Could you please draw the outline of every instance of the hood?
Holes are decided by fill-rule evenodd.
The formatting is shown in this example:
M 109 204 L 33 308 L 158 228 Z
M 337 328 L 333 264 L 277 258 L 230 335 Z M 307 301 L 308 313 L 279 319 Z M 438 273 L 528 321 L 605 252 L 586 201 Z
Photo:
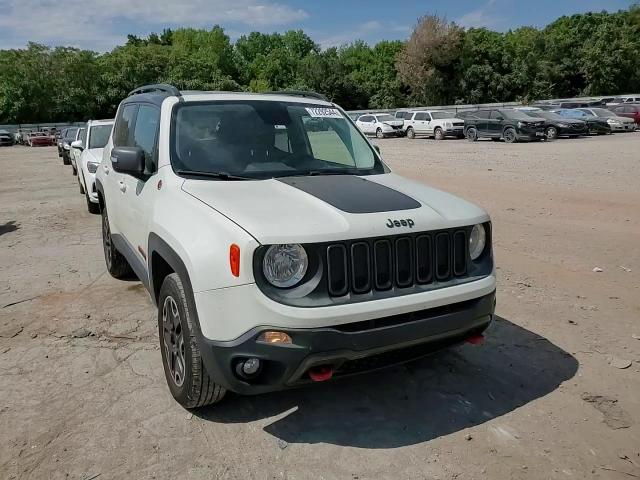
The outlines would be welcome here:
M 85 150 L 86 154 L 86 158 L 87 162 L 101 163 L 103 155 L 103 148 L 95 148 L 93 149 L 87 149 Z
M 249 181 L 219 181 L 186 179 L 181 189 L 229 218 L 263 244 L 284 243 L 308 243 L 380 236 L 440 229 L 483 222 L 489 219 L 488 215 L 480 208 L 452 195 L 403 178 L 393 173 L 361 177 L 353 175 L 297 177 Z
M 384 124 L 394 127 L 403 126 L 404 124 L 404 120 L 391 120 L 393 121 L 389 121 L 381 122 Z
M 617 121 L 621 123 L 635 123 L 635 122 L 632 118 L 620 116 L 615 116 L 617 117 L 610 117 L 608 118 L 612 118 Z

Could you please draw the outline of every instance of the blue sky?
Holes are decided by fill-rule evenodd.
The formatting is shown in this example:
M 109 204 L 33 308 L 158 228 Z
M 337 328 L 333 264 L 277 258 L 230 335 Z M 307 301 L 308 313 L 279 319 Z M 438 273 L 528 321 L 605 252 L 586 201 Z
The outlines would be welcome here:
M 0 49 L 23 47 L 29 40 L 51 45 L 65 45 L 105 51 L 125 42 L 128 32 L 142 36 L 155 32 L 161 32 L 163 28 L 185 26 L 204 28 L 220 23 L 233 39 L 245 33 L 255 30 L 270 32 L 301 28 L 325 48 L 359 39 L 372 43 L 382 39 L 406 39 L 419 16 L 434 13 L 467 27 L 482 26 L 502 31 L 524 25 L 543 26 L 560 16 L 581 12 L 606 10 L 611 11 L 628 8 L 633 0 L 538 0 L 527 2 L 516 0 L 459 0 L 444 2 L 425 0 L 306 0 L 36 0 L 0 0 Z

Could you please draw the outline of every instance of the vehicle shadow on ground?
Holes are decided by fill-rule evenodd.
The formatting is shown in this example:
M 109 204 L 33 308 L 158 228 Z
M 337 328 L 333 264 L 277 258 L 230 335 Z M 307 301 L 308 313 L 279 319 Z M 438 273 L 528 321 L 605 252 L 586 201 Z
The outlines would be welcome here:
M 544 338 L 498 316 L 487 332 L 487 341 L 481 346 L 463 345 L 406 365 L 313 387 L 252 397 L 229 396 L 218 405 L 203 409 L 197 414 L 207 420 L 223 423 L 249 422 L 279 416 L 263 430 L 288 443 L 324 443 L 373 449 L 398 447 L 415 444 L 453 433 L 504 415 L 555 390 L 561 383 L 573 377 L 579 367 L 576 359 Z
M 14 221 L 9 221 L 9 222 L 2 224 L 0 224 L 0 236 L 6 234 L 17 230 L 21 227 Z

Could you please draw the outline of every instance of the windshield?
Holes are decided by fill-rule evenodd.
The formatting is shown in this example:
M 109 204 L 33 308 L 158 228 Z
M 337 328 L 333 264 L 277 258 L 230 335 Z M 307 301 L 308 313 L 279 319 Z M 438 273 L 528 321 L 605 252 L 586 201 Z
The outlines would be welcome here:
M 376 115 L 376 118 L 378 122 L 385 122 L 398 120 L 389 114 L 384 114 L 382 115 Z
M 89 142 L 88 149 L 100 148 L 104 148 L 104 147 L 108 141 L 112 128 L 112 124 L 107 124 L 103 125 L 97 125 L 90 128 Z
M 232 100 L 203 103 L 184 103 L 176 106 L 172 128 L 172 151 L 171 160 L 174 171 L 188 175 L 195 172 L 253 178 L 266 178 L 309 174 L 338 173 L 372 174 L 385 172 L 385 168 L 361 133 L 338 109 L 320 105 L 285 102 L 246 100 Z
M 580 110 L 561 110 L 557 113 L 564 117 L 573 118 L 583 118 L 591 116 Z
M 530 116 L 525 113 L 518 110 L 501 110 L 500 112 L 506 117 L 512 119 L 520 120 L 529 121 L 531 120 L 531 116 Z
M 563 117 L 559 115 L 556 113 L 546 111 L 538 110 L 536 111 L 528 111 L 526 112 L 528 116 L 542 118 L 549 120 L 563 120 Z
M 77 129 L 70 129 L 66 130 L 64 138 L 68 139 L 72 139 L 75 138 L 77 131 Z
M 451 112 L 443 111 L 440 111 L 436 112 L 430 112 L 433 119 L 443 119 L 454 118 L 455 114 Z
M 591 109 L 596 116 L 604 118 L 609 118 L 617 116 L 612 112 L 608 110 L 600 108 L 595 108 Z

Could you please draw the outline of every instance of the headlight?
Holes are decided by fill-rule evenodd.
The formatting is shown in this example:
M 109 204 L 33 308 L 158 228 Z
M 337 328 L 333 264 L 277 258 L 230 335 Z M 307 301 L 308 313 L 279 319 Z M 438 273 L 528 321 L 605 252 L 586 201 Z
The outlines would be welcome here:
M 607 121 L 607 123 L 612 124 L 618 124 L 619 122 L 617 120 L 610 118 Z
M 558 127 L 564 128 L 568 128 L 570 126 L 566 123 L 557 123 Z
M 267 280 L 276 287 L 281 288 L 285 288 L 293 286 L 300 282 L 306 273 L 308 264 L 308 258 L 305 250 L 300 244 L 280 244 L 270 246 L 266 252 L 263 261 L 263 272 Z
M 63 148 L 66 150 L 70 150 L 70 146 L 69 144 L 65 142 L 64 144 L 63 142 Z
M 450 122 L 445 122 L 444 124 L 445 128 L 452 128 L 452 123 Z
M 472 260 L 476 260 L 480 256 L 484 250 L 486 243 L 486 234 L 483 225 L 480 224 L 473 226 L 469 240 L 469 248 L 470 256 Z
M 520 128 L 523 128 L 528 125 L 525 122 L 519 121 L 517 125 L 519 129 Z
M 99 163 L 89 162 L 88 161 L 87 166 L 88 172 L 93 174 L 96 173 Z

